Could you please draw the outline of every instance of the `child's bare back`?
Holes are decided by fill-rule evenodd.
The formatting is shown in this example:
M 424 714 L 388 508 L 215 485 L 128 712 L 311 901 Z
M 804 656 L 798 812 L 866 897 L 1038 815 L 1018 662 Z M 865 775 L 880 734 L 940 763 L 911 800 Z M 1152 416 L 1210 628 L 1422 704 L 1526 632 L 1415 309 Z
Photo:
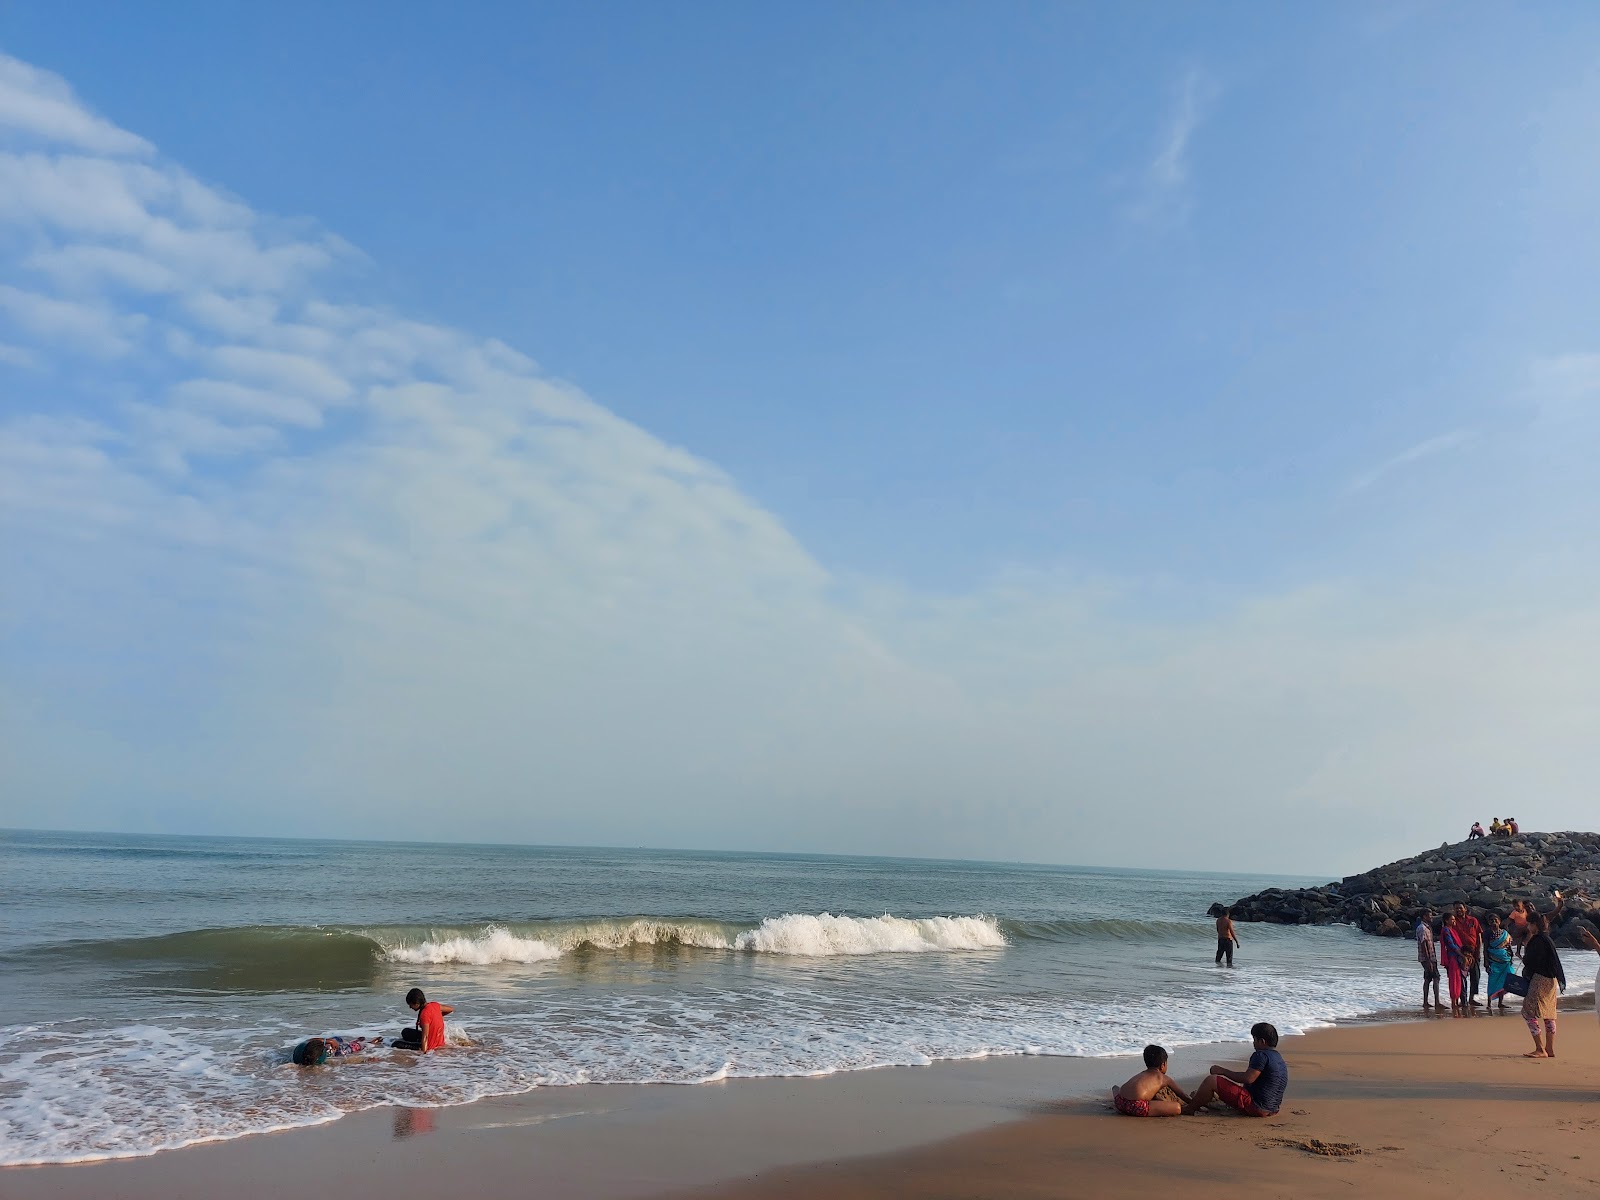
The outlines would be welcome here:
M 1135 1075 L 1124 1084 L 1112 1089 L 1113 1105 L 1119 1113 L 1131 1116 L 1182 1116 L 1189 1098 L 1166 1073 L 1167 1055 L 1162 1047 L 1152 1045 L 1145 1049 L 1144 1058 L 1147 1069 Z

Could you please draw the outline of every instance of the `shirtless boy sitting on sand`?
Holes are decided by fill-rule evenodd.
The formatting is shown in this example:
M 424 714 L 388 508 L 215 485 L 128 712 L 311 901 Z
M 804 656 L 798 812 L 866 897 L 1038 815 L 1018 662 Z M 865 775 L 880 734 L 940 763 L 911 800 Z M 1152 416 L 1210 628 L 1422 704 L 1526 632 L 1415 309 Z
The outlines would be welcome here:
M 1192 1103 L 1192 1098 L 1180 1089 L 1166 1073 L 1168 1054 L 1160 1045 L 1149 1045 L 1144 1049 L 1143 1058 L 1147 1069 L 1135 1075 L 1124 1084 L 1112 1089 L 1112 1101 L 1117 1112 L 1127 1116 L 1152 1117 L 1184 1115 L 1185 1106 Z

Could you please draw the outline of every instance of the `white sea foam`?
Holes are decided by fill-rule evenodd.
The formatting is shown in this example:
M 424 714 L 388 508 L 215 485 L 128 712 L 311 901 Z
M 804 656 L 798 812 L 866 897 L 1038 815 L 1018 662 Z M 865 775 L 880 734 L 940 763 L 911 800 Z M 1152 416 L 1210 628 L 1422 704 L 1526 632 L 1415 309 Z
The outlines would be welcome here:
M 1030 1054 L 1090 1056 L 1135 1053 L 1157 1032 L 1169 1047 L 1243 1036 L 1245 1021 L 1264 1015 L 1286 1033 L 1410 1000 L 1414 964 L 1382 953 L 1391 947 L 1326 930 L 1316 939 L 1342 958 L 1229 973 L 1196 965 L 1190 982 L 1085 1010 L 1053 992 L 961 984 L 969 975 L 954 958 L 899 956 L 888 963 L 861 956 L 873 938 L 897 944 L 994 945 L 991 926 L 962 929 L 962 921 L 842 920 L 813 917 L 763 923 L 780 940 L 798 929 L 809 954 L 854 955 L 831 960 L 824 973 L 775 951 L 766 968 L 749 974 L 729 960 L 708 974 L 692 964 L 671 989 L 593 988 L 542 990 L 536 1004 L 485 1004 L 454 979 L 448 997 L 471 1014 L 471 1028 L 452 1019 L 449 1049 L 418 1061 L 382 1055 L 310 1071 L 284 1064 L 284 1050 L 310 1031 L 294 1008 L 248 1026 L 194 1025 L 196 1010 L 175 1010 L 168 1019 L 112 1026 L 76 1021 L 0 1029 L 0 1162 L 62 1162 L 145 1154 L 198 1142 L 332 1120 L 343 1113 L 387 1103 L 441 1106 L 544 1087 L 600 1083 L 693 1083 L 753 1077 L 806 1076 L 951 1059 Z M 817 950 L 822 928 L 850 949 Z M 372 1000 L 353 996 L 353 1011 L 370 1010 Z
M 789 914 L 764 920 L 758 928 L 739 934 L 734 943 L 739 950 L 807 957 L 885 953 L 919 953 L 1003 948 L 1007 944 L 996 920 L 985 916 L 940 917 L 911 919 L 886 915 L 870 919 L 823 913 L 818 915 Z
M 430 940 L 414 946 L 402 945 L 386 949 L 386 957 L 395 962 L 418 964 L 444 964 L 457 963 L 483 965 L 499 963 L 533 963 L 561 957 L 562 948 L 542 939 L 520 937 L 503 928 L 491 927 L 476 935 L 450 937 L 440 940 Z
M 743 930 L 708 920 L 636 918 L 546 924 L 536 932 L 495 925 L 472 931 L 453 931 L 415 943 L 390 944 L 375 932 L 389 961 L 419 965 L 533 963 L 552 960 L 584 948 L 615 951 L 637 946 L 672 945 L 797 957 L 965 951 L 1002 948 L 1008 944 L 996 919 L 986 916 L 907 918 L 893 916 L 855 917 L 826 913 L 788 914 L 764 919 L 758 927 Z

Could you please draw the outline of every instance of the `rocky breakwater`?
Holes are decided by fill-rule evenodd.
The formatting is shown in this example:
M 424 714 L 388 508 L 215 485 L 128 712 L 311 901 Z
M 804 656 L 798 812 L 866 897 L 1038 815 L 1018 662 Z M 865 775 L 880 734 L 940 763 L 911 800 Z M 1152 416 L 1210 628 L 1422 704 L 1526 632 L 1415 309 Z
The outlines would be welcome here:
M 1582 922 L 1600 937 L 1600 894 L 1600 833 L 1524 833 L 1515 838 L 1483 838 L 1452 844 L 1314 889 L 1270 889 L 1236 900 L 1231 907 L 1236 920 L 1289 924 L 1351 923 L 1379 936 L 1408 936 L 1421 912 L 1463 902 L 1478 916 L 1497 911 L 1503 918 L 1517 899 L 1528 901 L 1546 913 L 1556 907 L 1555 892 L 1560 890 L 1565 902 L 1553 934 L 1559 944 L 1572 944 Z M 1212 905 L 1212 915 L 1220 914 L 1221 905 Z

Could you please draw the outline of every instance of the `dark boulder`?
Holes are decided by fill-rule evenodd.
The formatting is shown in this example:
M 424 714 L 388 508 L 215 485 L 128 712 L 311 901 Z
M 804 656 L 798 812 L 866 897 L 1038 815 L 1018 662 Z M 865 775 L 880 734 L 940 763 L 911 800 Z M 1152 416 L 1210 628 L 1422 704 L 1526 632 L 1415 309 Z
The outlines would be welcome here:
M 1232 903 L 1233 916 L 1240 921 L 1285 924 L 1350 923 L 1379 936 L 1407 936 L 1421 911 L 1465 903 L 1479 916 L 1492 912 L 1506 914 L 1515 900 L 1525 900 L 1548 912 L 1555 890 L 1567 897 L 1567 913 L 1560 928 L 1560 938 L 1570 944 L 1584 921 L 1600 936 L 1600 907 L 1589 894 L 1600 893 L 1600 833 L 1527 833 L 1513 839 L 1489 838 L 1451 844 L 1319 887 L 1304 889 L 1270 888 Z M 1220 915 L 1224 905 L 1213 904 L 1207 915 Z

